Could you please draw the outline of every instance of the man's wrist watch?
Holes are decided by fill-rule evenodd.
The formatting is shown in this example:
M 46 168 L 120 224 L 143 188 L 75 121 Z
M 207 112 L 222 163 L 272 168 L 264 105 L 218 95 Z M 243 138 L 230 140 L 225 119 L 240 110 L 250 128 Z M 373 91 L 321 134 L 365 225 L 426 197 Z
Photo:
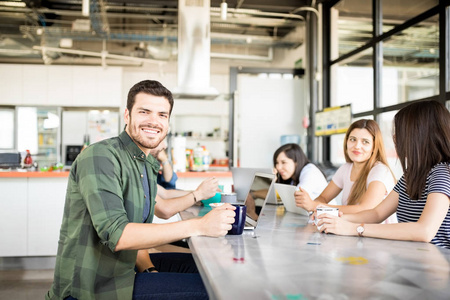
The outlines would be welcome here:
M 148 268 L 144 270 L 143 269 L 143 273 L 147 273 L 158 272 L 158 271 L 155 267 L 151 267 L 149 268 Z
M 365 230 L 364 225 L 364 223 L 361 224 L 356 228 L 357 232 L 360 237 L 363 237 L 363 234 Z

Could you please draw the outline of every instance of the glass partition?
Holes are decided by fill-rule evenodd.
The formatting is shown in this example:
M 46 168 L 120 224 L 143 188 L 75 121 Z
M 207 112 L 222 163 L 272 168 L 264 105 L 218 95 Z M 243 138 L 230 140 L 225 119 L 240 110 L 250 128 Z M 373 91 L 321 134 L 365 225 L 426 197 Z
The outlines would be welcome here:
M 352 104 L 352 112 L 353 114 L 374 109 L 373 108 L 373 80 L 372 49 L 371 48 L 357 54 L 346 60 L 332 66 L 332 73 L 334 80 L 332 83 L 331 102 L 331 106 L 339 106 L 348 104 Z
M 383 49 L 382 88 L 381 106 L 387 106 L 414 100 L 433 96 L 439 94 L 439 21 L 437 15 L 396 34 L 383 43 Z
M 382 11 L 383 19 L 383 32 L 386 32 L 410 19 L 414 16 L 418 15 L 430 9 L 439 4 L 439 0 L 423 0 L 419 1 L 401 0 L 381 0 Z
M 334 6 L 333 13 L 332 32 L 331 36 L 335 39 L 333 42 L 334 46 L 332 51 L 331 58 L 333 60 L 362 46 L 371 40 L 373 27 L 372 24 L 372 5 L 371 1 L 363 0 L 342 0 Z
M 400 162 L 399 162 L 395 148 L 392 136 L 393 136 L 393 123 L 394 117 L 397 111 L 391 111 L 389 112 L 383 113 L 379 115 L 379 126 L 382 133 L 384 143 L 386 152 L 387 159 L 390 167 L 394 173 L 397 180 L 400 178 L 403 173 Z

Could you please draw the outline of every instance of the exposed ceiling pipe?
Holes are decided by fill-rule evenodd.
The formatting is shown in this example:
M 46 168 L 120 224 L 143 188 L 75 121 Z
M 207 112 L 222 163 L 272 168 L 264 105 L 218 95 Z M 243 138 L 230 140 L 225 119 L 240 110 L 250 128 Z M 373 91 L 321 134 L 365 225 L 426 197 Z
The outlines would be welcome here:
M 85 16 L 89 16 L 90 11 L 89 7 L 90 3 L 89 2 L 91 1 L 87 0 L 82 0 L 82 15 Z
M 221 19 L 225 21 L 227 18 L 227 10 L 228 6 L 226 0 L 222 0 L 224 1 L 220 4 Z
M 54 47 L 38 46 L 34 46 L 33 49 L 43 51 L 43 53 L 48 53 L 46 51 L 63 53 L 80 55 L 98 57 L 102 58 L 102 57 L 119 60 L 146 63 L 156 64 L 160 66 L 164 65 L 167 62 L 157 60 L 127 56 L 111 54 L 106 51 L 98 52 L 79 50 L 70 49 L 66 49 Z
M 217 53 L 211 52 L 210 57 L 213 58 L 227 59 L 246 60 L 260 61 L 267 62 L 271 62 L 273 59 L 273 49 L 271 46 L 268 50 L 268 54 L 267 56 L 249 55 L 236 54 L 226 53 Z
M 172 20 L 178 17 L 175 15 L 164 15 L 144 14 L 140 13 L 138 14 L 120 13 L 110 12 L 114 9 L 120 9 L 121 11 L 136 10 L 140 12 L 147 11 L 177 12 L 179 10 L 168 8 L 154 9 L 124 6 L 113 6 L 105 4 L 104 5 L 105 12 L 111 17 L 132 17 L 136 19 L 152 19 L 156 17 L 159 19 L 168 19 Z M 35 9 L 19 7 L 0 7 L 0 12 L 23 13 L 31 13 L 36 12 L 42 14 L 54 14 L 64 16 L 82 17 L 83 16 L 81 11 L 71 11 L 43 8 L 33 8 Z M 234 8 L 227 8 L 227 13 L 237 14 L 241 14 L 265 17 L 271 16 L 289 19 L 299 19 L 304 21 L 304 16 L 296 15 L 293 12 L 289 13 L 279 13 L 265 12 L 257 10 Z M 211 7 L 210 11 L 216 14 L 219 8 L 215 7 Z M 308 7 L 299 7 L 304 10 L 307 10 Z
M 298 8 L 293 10 L 290 14 L 294 14 L 300 11 L 307 11 L 315 13 L 316 16 L 318 20 L 320 19 L 320 15 L 317 9 L 316 9 L 312 7 L 300 7 Z
M 303 21 L 305 20 L 303 16 L 299 15 L 295 15 L 294 13 L 287 13 L 289 14 L 283 13 L 265 12 L 252 10 L 244 9 L 236 9 L 228 8 L 228 12 L 232 13 L 233 14 L 241 14 L 257 16 L 268 17 L 278 17 L 288 19 L 295 19 Z
M 251 39 L 254 45 L 267 46 L 294 48 L 301 44 L 301 40 L 295 39 L 279 38 L 267 36 L 232 34 L 220 33 L 211 33 L 211 44 L 246 44 L 248 39 Z M 158 42 L 177 42 L 177 37 L 174 32 L 165 32 L 151 31 L 145 32 L 126 33 L 119 31 L 110 31 L 107 37 L 108 40 L 115 41 Z M 105 39 L 104 37 L 93 35 L 89 32 L 73 31 L 69 29 L 46 27 L 45 32 L 50 37 L 55 39 L 65 38 L 69 38 L 80 41 L 101 41 Z M 20 29 L 23 35 L 30 35 L 35 37 L 40 36 L 36 33 L 43 30 L 42 28 L 37 26 L 21 26 Z

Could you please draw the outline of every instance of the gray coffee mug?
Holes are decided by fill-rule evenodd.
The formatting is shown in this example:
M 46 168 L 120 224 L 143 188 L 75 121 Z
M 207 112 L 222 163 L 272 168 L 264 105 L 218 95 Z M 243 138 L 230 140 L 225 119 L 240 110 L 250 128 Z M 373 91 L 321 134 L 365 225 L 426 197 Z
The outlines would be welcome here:
M 221 202 L 228 203 L 237 203 L 237 194 L 235 193 L 221 193 Z

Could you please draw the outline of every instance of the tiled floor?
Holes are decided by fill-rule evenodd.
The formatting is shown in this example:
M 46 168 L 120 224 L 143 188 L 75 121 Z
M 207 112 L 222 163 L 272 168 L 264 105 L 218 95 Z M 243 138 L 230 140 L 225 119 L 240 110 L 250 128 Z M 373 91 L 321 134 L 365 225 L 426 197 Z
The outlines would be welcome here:
M 44 297 L 51 285 L 53 280 L 53 275 L 54 271 L 51 269 L 47 269 L 43 270 L 4 270 L 0 271 L 0 300 L 19 300 L 44 299 Z

